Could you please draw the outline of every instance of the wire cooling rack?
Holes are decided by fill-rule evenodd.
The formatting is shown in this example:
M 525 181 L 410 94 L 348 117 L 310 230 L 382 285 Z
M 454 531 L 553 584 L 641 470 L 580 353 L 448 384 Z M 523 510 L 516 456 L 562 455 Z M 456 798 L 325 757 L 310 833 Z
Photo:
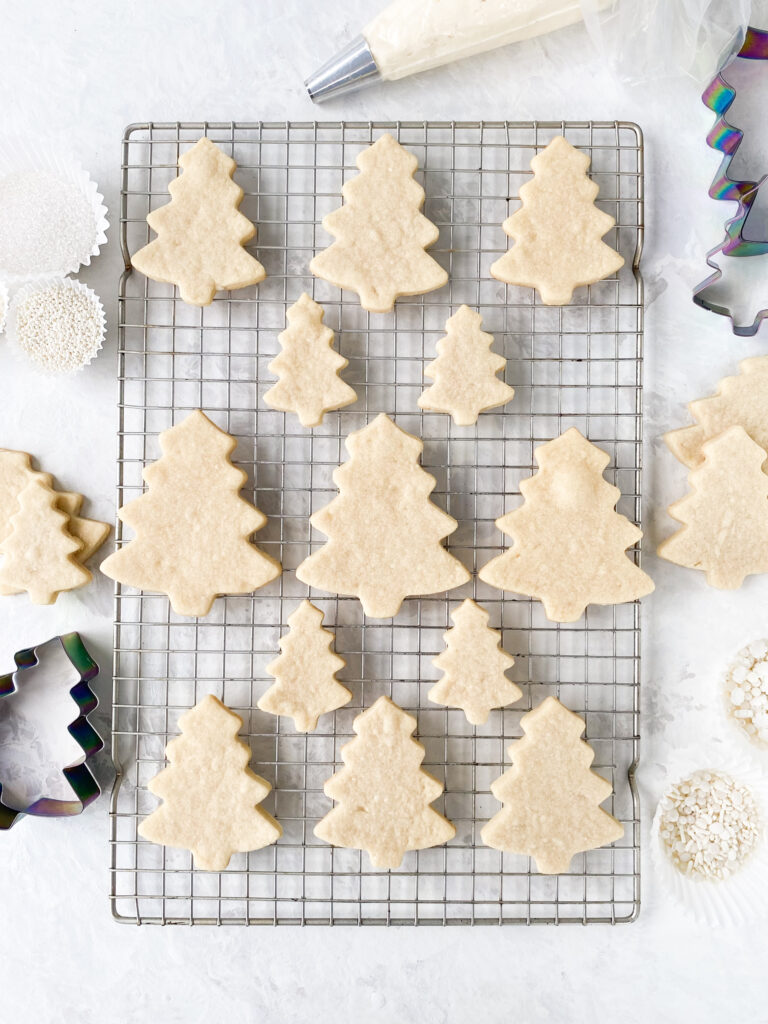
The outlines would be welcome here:
M 234 460 L 250 474 L 245 492 L 269 518 L 256 543 L 283 562 L 283 577 L 251 596 L 218 599 L 210 616 L 192 621 L 173 614 L 166 598 L 117 585 L 112 749 L 117 771 L 111 814 L 111 905 L 116 919 L 138 923 L 403 924 L 613 922 L 633 920 L 639 908 L 639 807 L 633 772 L 638 757 L 639 605 L 589 609 L 580 623 L 549 623 L 539 603 L 494 590 L 476 579 L 450 594 L 408 600 L 394 621 L 365 620 L 358 600 L 309 592 L 336 633 L 336 648 L 348 663 L 339 676 L 354 695 L 350 705 L 322 718 L 316 733 L 296 735 L 291 720 L 256 711 L 256 701 L 272 681 L 265 674 L 289 615 L 307 592 L 293 570 L 326 539 L 310 529 L 308 516 L 336 494 L 330 473 L 346 457 L 344 438 L 383 410 L 425 441 L 423 464 L 438 480 L 433 499 L 460 522 L 446 546 L 474 571 L 506 544 L 493 521 L 519 502 L 519 481 L 534 472 L 533 448 L 574 425 L 611 454 L 608 476 L 622 489 L 619 511 L 640 523 L 642 284 L 637 270 L 643 238 L 643 153 L 640 129 L 630 123 L 327 123 L 139 124 L 128 127 L 123 140 L 121 239 L 126 264 L 119 299 L 119 505 L 142 493 L 141 469 L 159 456 L 157 434 L 198 407 L 238 439 Z M 556 877 L 538 875 L 527 858 L 491 850 L 480 841 L 480 828 L 499 807 L 489 785 L 510 764 L 507 748 L 520 733 L 520 716 L 551 693 L 584 717 L 597 770 L 614 784 L 610 809 L 625 825 L 623 841 L 573 858 L 570 872 Z M 278 817 L 285 833 L 275 846 L 234 858 L 221 874 L 193 870 L 190 854 L 140 841 L 136 825 L 156 804 L 146 785 L 164 764 L 164 746 L 177 731 L 177 717 L 209 691 L 241 714 L 255 769 L 275 787 L 263 806 Z M 306 268 L 313 253 L 331 242 L 319 222 L 340 203 L 340 186 L 355 170 L 356 154 L 387 130 L 418 157 L 428 216 L 441 230 L 432 254 L 451 273 L 448 286 L 425 296 L 398 300 L 393 314 L 368 315 L 353 296 L 312 277 Z M 322 784 L 341 764 L 339 749 L 352 735 L 352 720 L 384 692 L 416 715 L 427 769 L 445 783 L 445 796 L 435 804 L 458 828 L 448 846 L 407 854 L 399 871 L 374 870 L 366 854 L 327 846 L 313 836 L 313 825 L 330 808 Z M 489 266 L 509 245 L 501 226 L 528 175 L 531 156 L 559 132 L 590 155 L 601 206 L 618 221 L 608 239 L 627 259 L 618 277 L 577 291 L 571 306 L 543 307 L 532 291 L 502 285 L 490 277 Z M 145 215 L 167 201 L 179 154 L 205 133 L 237 160 L 236 179 L 246 192 L 241 210 L 259 226 L 253 250 L 269 274 L 258 287 L 221 295 L 203 310 L 183 304 L 175 290 L 130 272 L 130 255 L 150 238 Z M 324 306 L 360 400 L 310 431 L 262 402 L 287 309 L 305 289 Z M 425 696 L 439 674 L 430 662 L 442 648 L 450 611 L 467 595 L 481 601 L 516 661 L 511 673 L 525 694 L 517 706 L 492 712 L 486 726 L 471 728 L 460 711 L 439 708 Z M 516 390 L 507 408 L 482 414 L 474 428 L 455 428 L 447 416 L 418 410 L 425 361 L 432 360 L 447 317 L 463 302 L 479 310 L 507 360 L 506 379 Z

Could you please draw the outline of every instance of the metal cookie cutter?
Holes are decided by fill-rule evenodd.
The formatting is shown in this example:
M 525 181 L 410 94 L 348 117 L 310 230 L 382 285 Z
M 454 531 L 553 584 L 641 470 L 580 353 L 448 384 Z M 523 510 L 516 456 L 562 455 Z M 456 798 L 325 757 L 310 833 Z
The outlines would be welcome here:
M 709 190 L 709 195 L 716 200 L 737 202 L 737 212 L 725 222 L 725 238 L 706 254 L 706 262 L 713 272 L 694 289 L 693 300 L 698 306 L 729 318 L 734 335 L 750 338 L 756 334 L 763 319 L 768 318 L 768 307 L 759 310 L 751 324 L 739 325 L 734 321 L 734 309 L 706 293 L 724 276 L 719 260 L 724 257 L 744 257 L 768 254 L 768 240 L 753 240 L 744 237 L 747 218 L 768 175 L 757 181 L 735 179 L 730 176 L 730 166 L 744 136 L 742 131 L 729 123 L 725 116 L 736 96 L 736 90 L 727 81 L 725 75 L 729 66 L 737 59 L 768 60 L 768 32 L 748 27 L 741 47 L 729 56 L 702 95 L 703 102 L 719 116 L 707 136 L 707 144 L 724 155 Z
M 14 657 L 17 668 L 14 672 L 0 677 L 0 700 L 13 694 L 24 682 L 24 672 L 41 663 L 41 652 L 52 645 L 60 644 L 80 678 L 68 691 L 80 712 L 68 726 L 68 731 L 83 751 L 83 759 L 62 769 L 63 774 L 74 794 L 74 799 L 65 800 L 41 797 L 22 810 L 6 806 L 2 800 L 2 785 L 0 781 L 0 830 L 8 830 L 17 819 L 26 814 L 47 817 L 68 816 L 77 815 L 100 795 L 101 790 L 88 765 L 89 759 L 103 747 L 103 741 L 88 721 L 88 717 L 98 705 L 98 701 L 89 684 L 98 674 L 99 668 L 86 649 L 79 634 L 74 632 L 52 639 L 38 646 L 18 652 Z

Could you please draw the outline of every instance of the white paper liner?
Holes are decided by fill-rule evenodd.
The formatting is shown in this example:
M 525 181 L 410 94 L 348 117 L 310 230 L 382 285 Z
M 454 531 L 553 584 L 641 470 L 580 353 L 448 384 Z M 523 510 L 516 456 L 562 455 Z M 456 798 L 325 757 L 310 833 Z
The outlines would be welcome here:
M 4 333 L 8 313 L 10 300 L 8 288 L 2 280 L 0 280 L 0 334 Z
M 755 736 L 750 735 L 734 716 L 727 690 L 727 677 L 740 651 L 757 641 L 764 641 L 768 644 L 768 629 L 764 629 L 764 635 L 753 635 L 734 648 L 733 652 L 723 661 L 718 677 L 720 709 L 726 720 L 729 737 L 738 737 L 739 749 L 745 752 L 747 756 L 754 758 L 758 764 L 768 767 L 768 744 L 764 743 Z
M 715 927 L 734 926 L 765 919 L 768 914 L 768 843 L 766 836 L 768 821 L 768 777 L 759 765 L 742 750 L 723 750 L 710 746 L 680 752 L 668 766 L 669 783 L 665 788 L 665 795 L 674 785 L 700 770 L 723 773 L 747 787 L 754 798 L 760 816 L 759 837 L 755 848 L 743 866 L 728 878 L 717 880 L 686 876 L 675 867 L 660 836 L 661 800 L 656 808 L 651 829 L 651 857 L 656 881 L 663 892 L 668 894 L 693 918 L 700 923 Z
M 42 268 L 38 271 L 15 272 L 0 265 L 0 277 L 10 285 L 14 286 L 51 277 L 65 277 L 71 273 L 76 273 L 80 267 L 90 265 L 91 259 L 98 254 L 102 245 L 106 243 L 106 235 L 109 225 L 106 206 L 96 184 L 79 162 L 69 154 L 23 140 L 6 139 L 0 145 L 0 179 L 12 174 L 38 171 L 47 172 L 74 186 L 86 198 L 92 209 L 94 232 L 94 241 L 89 253 L 73 256 L 65 266 Z
M 78 280 L 70 278 L 50 277 L 26 284 L 15 293 L 9 307 L 6 328 L 7 340 L 15 355 L 40 372 L 49 376 L 66 375 L 78 372 L 93 361 L 101 350 L 106 332 L 106 318 L 104 308 L 98 295 L 90 288 Z M 18 311 L 29 296 L 45 291 L 52 286 L 65 288 L 83 293 L 93 300 L 100 317 L 100 333 L 98 343 L 88 359 L 77 366 L 60 370 L 56 370 L 42 365 L 32 357 L 20 346 L 18 334 Z

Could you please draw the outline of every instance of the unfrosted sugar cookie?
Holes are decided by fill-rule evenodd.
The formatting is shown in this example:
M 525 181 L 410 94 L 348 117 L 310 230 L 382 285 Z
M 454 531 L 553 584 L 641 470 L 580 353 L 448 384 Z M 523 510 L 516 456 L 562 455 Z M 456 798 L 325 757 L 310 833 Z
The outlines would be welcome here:
M 464 304 L 446 323 L 446 335 L 437 342 L 437 359 L 426 365 L 424 375 L 435 382 L 424 390 L 418 401 L 419 408 L 450 414 L 457 426 L 467 426 L 476 423 L 480 412 L 508 403 L 514 397 L 514 389 L 496 376 L 507 366 L 504 357 L 489 350 L 494 336 L 481 330 L 482 316 Z
M 672 453 L 689 468 L 695 468 L 704 462 L 702 447 L 704 443 L 732 426 L 741 426 L 752 439 L 764 449 L 768 450 L 768 356 L 757 356 L 739 362 L 739 374 L 721 379 L 715 394 L 689 403 L 688 407 L 696 423 L 690 426 L 670 431 L 664 435 L 664 439 Z
M 420 440 L 397 427 L 383 412 L 372 423 L 348 436 L 345 444 L 352 458 L 334 471 L 333 477 L 340 494 L 310 519 L 312 525 L 328 537 L 328 541 L 299 565 L 295 573 L 302 582 L 326 592 L 358 596 L 368 617 L 387 618 L 397 614 L 405 597 L 448 591 L 466 582 L 471 576 L 465 567 L 439 543 L 456 529 L 458 523 L 429 500 L 436 480 L 418 464 L 423 445 Z
M 447 648 L 433 660 L 433 664 L 444 672 L 442 679 L 429 690 L 428 699 L 434 703 L 462 709 L 471 725 L 480 725 L 485 723 L 491 710 L 509 705 L 520 699 L 522 692 L 518 686 L 506 677 L 506 673 L 514 663 L 514 658 L 501 648 L 501 634 L 488 626 L 489 614 L 471 599 L 467 599 L 450 614 L 454 627 L 443 634 Z
M 206 616 L 218 595 L 251 593 L 281 575 L 281 565 L 249 541 L 252 534 L 266 524 L 266 516 L 239 495 L 247 475 L 231 463 L 230 455 L 236 445 L 235 439 L 214 425 L 199 409 L 180 423 L 163 432 L 158 439 L 163 456 L 143 471 L 148 490 L 118 511 L 119 519 L 136 531 L 136 537 L 108 557 L 100 566 L 106 576 L 133 587 L 168 594 L 173 609 L 182 616 Z
M 276 842 L 283 830 L 274 818 L 258 806 L 270 792 L 271 786 L 247 767 L 251 758 L 251 748 L 237 736 L 243 720 L 211 694 L 179 718 L 180 735 L 167 743 L 166 754 L 169 764 L 149 782 L 148 789 L 164 802 L 138 826 L 139 835 L 157 844 L 191 850 L 196 868 L 220 872 L 227 867 L 233 853 L 254 851 Z
M 353 725 L 357 737 L 340 750 L 345 767 L 325 782 L 324 793 L 337 803 L 316 826 L 314 832 L 317 837 L 333 845 L 368 851 L 373 867 L 387 869 L 399 867 L 406 852 L 441 845 L 454 837 L 456 830 L 449 821 L 429 805 L 443 793 L 443 785 L 420 767 L 424 757 L 424 747 L 412 738 L 417 720 L 383 695 L 371 707 L 356 718 Z
M 69 516 L 57 507 L 58 495 L 45 481 L 34 475 L 17 497 L 18 509 L 9 522 L 10 531 L 0 545 L 0 587 L 8 593 L 27 592 L 31 601 L 36 604 L 52 604 L 60 592 L 75 589 L 88 583 L 92 578 L 91 573 L 80 564 L 75 557 L 83 544 L 68 531 Z
M 258 709 L 272 714 L 292 717 L 297 731 L 307 733 L 316 729 L 319 716 L 340 708 L 349 702 L 352 695 L 336 678 L 336 672 L 345 666 L 346 662 L 331 649 L 334 634 L 322 626 L 324 615 L 318 608 L 305 599 L 288 619 L 289 632 L 279 640 L 281 655 L 267 666 L 266 671 L 275 678 L 275 682 L 258 701 Z
M 612 784 L 590 769 L 595 754 L 581 736 L 585 728 L 583 719 L 567 709 L 554 697 L 549 697 L 520 720 L 525 737 L 514 742 L 508 750 L 514 764 L 491 785 L 492 794 L 504 805 L 481 830 L 482 841 L 491 848 L 534 857 L 538 871 L 544 874 L 566 873 L 575 854 L 604 846 L 621 838 L 625 831 L 620 822 L 598 806 L 611 796 Z
M 657 551 L 660 557 L 685 567 L 703 570 L 710 585 L 722 589 L 737 589 L 748 575 L 768 572 L 768 477 L 762 468 L 767 456 L 765 450 L 749 437 L 741 426 L 734 426 L 701 445 L 703 463 L 689 473 L 691 493 L 668 508 L 670 516 L 682 524 L 681 529 L 660 544 Z
M 384 134 L 372 145 L 361 152 L 356 160 L 360 173 L 342 186 L 344 205 L 323 218 L 323 226 L 336 240 L 330 247 L 316 255 L 309 264 L 313 274 L 340 288 L 357 292 L 363 309 L 378 313 L 391 311 L 398 296 L 418 295 L 442 287 L 448 280 L 447 272 L 424 250 L 438 240 L 439 229 L 420 212 L 426 198 L 424 190 L 413 178 L 418 163 L 416 157 L 405 149 L 389 134 Z
M 633 601 L 650 593 L 655 588 L 651 579 L 627 557 L 626 550 L 641 539 L 641 530 L 615 510 L 621 492 L 602 477 L 610 456 L 589 441 L 574 427 L 535 450 L 539 471 L 519 484 L 525 503 L 496 521 L 497 528 L 514 539 L 512 547 L 480 568 L 479 578 L 492 586 L 541 599 L 548 619 L 567 623 L 580 619 L 589 604 L 610 605 Z
M 244 249 L 244 244 L 255 236 L 256 228 L 238 208 L 245 192 L 232 180 L 236 163 L 205 136 L 178 159 L 183 173 L 169 184 L 171 202 L 149 213 L 146 220 L 158 236 L 131 257 L 133 267 L 153 280 L 177 285 L 182 299 L 191 305 L 203 306 L 211 303 L 217 290 L 234 290 L 258 283 L 265 278 L 266 272 L 261 263 Z
M 557 137 L 530 161 L 535 175 L 520 188 L 521 207 L 504 222 L 503 229 L 514 241 L 513 247 L 490 267 L 492 276 L 503 282 L 537 289 L 545 305 L 564 305 L 570 302 L 575 288 L 598 282 L 619 270 L 624 264 L 623 257 L 603 241 L 602 237 L 615 225 L 615 219 L 594 205 L 600 188 L 586 174 L 591 160 L 562 137 Z
M 324 310 L 306 292 L 287 311 L 288 327 L 278 336 L 282 350 L 269 365 L 269 371 L 279 376 L 279 381 L 264 394 L 264 402 L 273 409 L 295 413 L 304 427 L 314 427 L 321 424 L 325 413 L 354 403 L 357 399 L 356 391 L 340 378 L 339 371 L 348 365 L 348 360 L 333 349 L 333 330 L 323 325 Z
M 18 510 L 18 499 L 21 492 L 32 479 L 38 479 L 48 487 L 53 488 L 53 480 L 50 474 L 33 469 L 31 455 L 24 452 L 0 449 L 0 542 L 11 533 L 11 518 Z M 70 517 L 66 528 L 82 545 L 75 555 L 77 561 L 85 563 L 105 541 L 110 531 L 109 524 L 79 516 L 83 501 L 83 495 L 70 492 L 55 491 L 57 497 L 56 506 Z M 11 593 L 7 588 L 0 587 L 0 593 Z

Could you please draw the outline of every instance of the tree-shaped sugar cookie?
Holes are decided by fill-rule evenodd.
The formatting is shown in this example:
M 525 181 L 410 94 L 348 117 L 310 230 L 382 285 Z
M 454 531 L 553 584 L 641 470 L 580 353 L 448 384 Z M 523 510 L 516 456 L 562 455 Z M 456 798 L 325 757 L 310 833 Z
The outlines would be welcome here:
M 10 519 L 10 532 L 0 544 L 0 586 L 8 593 L 27 591 L 32 602 L 36 604 L 52 604 L 60 592 L 81 587 L 92 580 L 91 573 L 74 558 L 82 546 L 82 542 L 70 534 L 67 528 L 69 516 L 57 507 L 58 494 L 35 475 L 18 495 L 18 510 Z
M 311 517 L 311 524 L 329 538 L 326 544 L 300 564 L 295 573 L 302 582 L 327 592 L 358 596 L 368 617 L 384 618 L 396 615 L 405 597 L 430 594 L 450 590 L 466 582 L 471 576 L 464 566 L 439 543 L 457 528 L 456 521 L 428 500 L 436 481 L 417 462 L 424 446 L 420 440 L 397 427 L 383 412 L 372 423 L 348 436 L 345 444 L 352 458 L 333 472 L 339 495 Z
M 490 267 L 492 276 L 503 282 L 537 289 L 545 305 L 563 305 L 570 302 L 575 288 L 602 280 L 623 267 L 624 259 L 601 239 L 615 224 L 615 219 L 594 205 L 599 189 L 586 173 L 591 160 L 562 137 L 557 137 L 530 162 L 535 175 L 520 188 L 521 207 L 504 222 L 503 229 L 514 241 L 513 247 Z
M 739 588 L 747 575 L 768 572 L 768 476 L 761 468 L 766 459 L 766 451 L 748 436 L 742 427 L 734 426 L 701 445 L 703 463 L 689 473 L 691 493 L 668 508 L 670 516 L 682 524 L 682 528 L 659 545 L 658 556 L 682 566 L 703 570 L 710 585 L 723 589 Z
M 295 413 L 304 427 L 313 427 L 321 424 L 325 413 L 349 405 L 357 400 L 357 392 L 340 378 L 339 371 L 348 365 L 348 361 L 332 348 L 334 332 L 323 324 L 324 311 L 306 292 L 287 311 L 288 327 L 279 336 L 282 351 L 269 365 L 269 370 L 280 378 L 264 395 L 264 402 L 273 409 Z
M 497 377 L 507 364 L 505 358 L 491 351 L 494 336 L 481 330 L 482 316 L 464 304 L 446 323 L 446 336 L 437 341 L 438 358 L 425 367 L 424 375 L 435 382 L 423 392 L 418 401 L 419 408 L 451 414 L 456 425 L 465 426 L 475 424 L 481 411 L 503 405 L 512 399 L 515 390 Z
M 504 805 L 482 829 L 481 838 L 486 845 L 499 850 L 534 857 L 538 871 L 544 874 L 566 873 L 575 854 L 609 844 L 624 836 L 623 825 L 599 806 L 612 794 L 611 784 L 591 769 L 595 753 L 581 737 L 585 727 L 584 721 L 553 697 L 549 697 L 520 720 L 525 736 L 511 745 L 509 751 L 514 765 L 491 785 L 492 794 Z
M 0 542 L 10 535 L 11 529 L 11 519 L 19 510 L 18 496 L 32 480 L 37 480 L 48 489 L 53 489 L 53 480 L 50 474 L 33 469 L 31 456 L 24 452 L 0 449 Z M 83 496 L 77 493 L 56 491 L 56 507 L 67 515 L 65 529 L 82 545 L 73 556 L 78 563 L 84 564 L 104 542 L 110 531 L 108 524 L 77 515 L 82 506 Z M 6 595 L 21 592 L 19 588 L 0 583 L 0 594 Z
M 168 743 L 165 754 L 170 764 L 150 781 L 147 788 L 164 802 L 139 824 L 138 832 L 142 837 L 157 844 L 190 850 L 194 857 L 194 867 L 219 872 L 226 868 L 233 853 L 254 851 L 276 842 L 282 833 L 281 827 L 268 813 L 258 806 L 270 792 L 271 786 L 248 767 L 252 751 L 238 736 L 243 720 L 212 695 L 208 695 L 179 719 L 180 735 Z
M 508 679 L 505 673 L 514 664 L 514 660 L 501 646 L 501 634 L 488 626 L 489 614 L 471 599 L 467 599 L 450 614 L 454 626 L 443 634 L 447 648 L 432 661 L 445 674 L 429 691 L 428 700 L 440 705 L 463 709 L 470 724 L 481 725 L 486 722 L 490 711 L 511 704 L 520 699 L 522 692 L 517 685 Z
M 169 184 L 171 202 L 149 213 L 146 220 L 158 236 L 132 256 L 131 262 L 134 268 L 153 280 L 177 285 L 182 299 L 189 304 L 201 306 L 210 304 L 217 290 L 232 290 L 258 283 L 266 276 L 264 268 L 242 245 L 255 236 L 255 226 L 238 208 L 245 193 L 233 180 L 236 162 L 204 136 L 178 159 L 182 174 Z
M 315 836 L 333 845 L 368 851 L 373 867 L 387 869 L 398 868 L 406 852 L 441 845 L 454 837 L 456 830 L 450 822 L 429 805 L 443 793 L 443 785 L 422 769 L 425 748 L 412 737 L 417 720 L 383 695 L 369 709 L 358 715 L 352 724 L 357 737 L 342 747 L 341 754 L 345 767 L 325 782 L 325 795 L 338 802 L 315 827 Z
M 740 361 L 738 375 L 727 377 L 721 380 L 714 395 L 690 402 L 688 406 L 696 424 L 665 433 L 664 438 L 671 451 L 683 463 L 691 469 L 701 465 L 704 459 L 702 447 L 705 441 L 716 436 L 735 424 L 742 426 L 749 436 L 763 448 L 768 450 L 768 356 L 757 356 Z
M 526 503 L 495 521 L 498 528 L 514 540 L 513 547 L 484 565 L 479 572 L 480 579 L 495 587 L 541 599 L 549 620 L 567 623 L 579 619 L 588 604 L 609 605 L 636 600 L 655 589 L 652 580 L 626 556 L 626 550 L 642 537 L 640 529 L 614 510 L 621 493 L 601 476 L 610 459 L 606 453 L 585 439 L 575 427 L 535 450 L 539 471 L 532 477 L 521 481 L 520 490 Z
M 331 649 L 334 633 L 322 627 L 323 613 L 306 599 L 288 618 L 289 632 L 279 640 L 281 655 L 268 665 L 266 671 L 277 680 L 258 701 L 258 709 L 272 714 L 292 717 L 297 732 L 310 732 L 316 728 L 319 716 L 337 709 L 348 703 L 352 695 L 336 678 L 335 673 L 347 663 Z
M 403 148 L 390 134 L 384 134 L 372 145 L 359 153 L 356 162 L 361 173 L 347 181 L 342 188 L 343 206 L 324 217 L 323 226 L 336 240 L 330 247 L 316 255 L 309 264 L 312 273 L 338 287 L 356 292 L 364 309 L 378 313 L 390 311 L 397 297 L 425 293 L 441 287 L 448 281 L 448 273 L 424 250 L 438 239 L 439 229 L 420 212 L 425 200 L 424 190 L 413 178 L 417 165 L 416 157 Z
M 160 434 L 159 441 L 163 456 L 142 472 L 149 489 L 118 512 L 119 518 L 136 532 L 136 537 L 107 558 L 100 568 L 109 577 L 127 585 L 167 594 L 175 611 L 183 616 L 205 616 L 217 595 L 250 593 L 281 575 L 281 565 L 250 542 L 249 537 L 266 523 L 266 516 L 239 495 L 247 476 L 228 459 L 237 441 L 214 425 L 199 409 L 178 424 Z

